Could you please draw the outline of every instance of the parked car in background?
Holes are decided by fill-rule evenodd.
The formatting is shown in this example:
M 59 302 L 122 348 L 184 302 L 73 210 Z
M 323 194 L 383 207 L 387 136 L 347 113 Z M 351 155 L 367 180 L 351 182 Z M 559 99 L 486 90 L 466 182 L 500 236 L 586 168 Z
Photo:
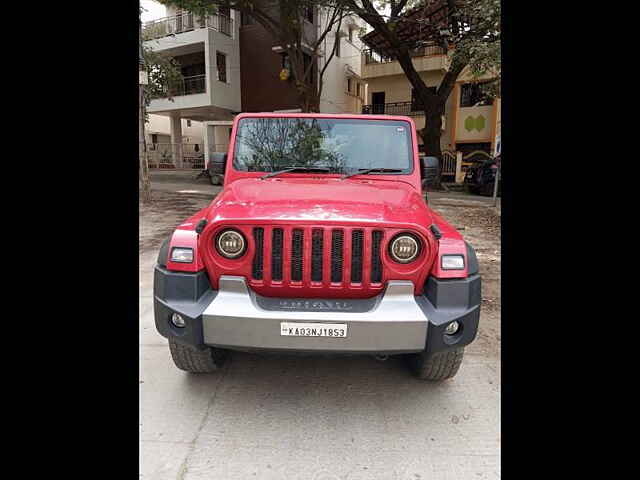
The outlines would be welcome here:
M 496 175 L 500 164 L 500 158 L 499 156 L 485 161 L 469 168 L 466 173 L 464 181 L 465 186 L 468 188 L 469 192 L 485 196 L 493 196 Z M 501 196 L 501 178 L 498 181 L 498 196 Z

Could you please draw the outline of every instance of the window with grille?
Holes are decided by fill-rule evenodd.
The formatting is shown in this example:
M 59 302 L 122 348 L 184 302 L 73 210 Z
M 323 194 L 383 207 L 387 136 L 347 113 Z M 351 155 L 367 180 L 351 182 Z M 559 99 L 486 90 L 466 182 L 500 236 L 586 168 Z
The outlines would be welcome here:
M 220 52 L 216 52 L 216 59 L 218 76 L 218 80 L 222 82 L 227 82 L 226 56 L 225 54 Z
M 483 83 L 479 82 L 463 84 L 461 88 L 460 107 L 488 106 L 493 104 L 493 98 L 490 97 L 483 93 L 482 89 Z

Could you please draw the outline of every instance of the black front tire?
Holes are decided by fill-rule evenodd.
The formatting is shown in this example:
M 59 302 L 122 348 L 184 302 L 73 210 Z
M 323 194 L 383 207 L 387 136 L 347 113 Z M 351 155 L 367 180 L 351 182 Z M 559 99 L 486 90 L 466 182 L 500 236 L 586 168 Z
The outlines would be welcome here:
M 169 340 L 169 345 L 171 354 L 173 361 L 177 368 L 192 373 L 211 373 L 218 370 L 222 367 L 227 356 L 227 351 L 209 347 L 203 350 L 199 350 L 192 347 Z
M 416 354 L 412 354 L 408 356 L 409 365 L 414 374 L 419 378 L 423 380 L 434 381 L 442 381 L 454 377 L 457 373 L 463 360 L 464 352 L 464 347 L 428 355 L 423 352 Z

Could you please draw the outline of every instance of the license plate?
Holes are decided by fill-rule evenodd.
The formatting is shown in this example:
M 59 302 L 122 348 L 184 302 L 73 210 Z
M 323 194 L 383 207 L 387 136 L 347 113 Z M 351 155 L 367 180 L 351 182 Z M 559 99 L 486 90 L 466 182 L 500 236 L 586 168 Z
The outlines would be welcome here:
M 281 322 L 281 336 L 321 337 L 340 338 L 347 338 L 347 324 L 325 323 L 303 323 Z

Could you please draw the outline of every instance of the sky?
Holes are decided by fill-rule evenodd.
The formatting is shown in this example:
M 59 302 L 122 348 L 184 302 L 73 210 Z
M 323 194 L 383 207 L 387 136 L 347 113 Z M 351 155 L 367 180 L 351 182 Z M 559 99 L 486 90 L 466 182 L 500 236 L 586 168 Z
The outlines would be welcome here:
M 151 0 L 140 0 L 140 3 L 143 9 L 141 17 L 143 22 L 154 20 L 160 18 L 166 17 L 166 7 L 158 2 Z

